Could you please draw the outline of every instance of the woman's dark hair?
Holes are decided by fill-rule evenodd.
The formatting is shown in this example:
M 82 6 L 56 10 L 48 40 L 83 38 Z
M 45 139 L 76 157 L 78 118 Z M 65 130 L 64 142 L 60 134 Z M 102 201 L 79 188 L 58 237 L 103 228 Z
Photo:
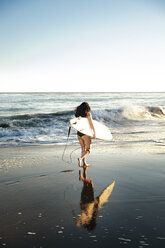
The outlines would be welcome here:
M 90 108 L 89 104 L 87 102 L 83 102 L 82 104 L 78 106 L 75 110 L 75 116 L 77 117 L 81 116 L 82 117 L 86 117 L 88 111 L 89 113 L 91 109 Z

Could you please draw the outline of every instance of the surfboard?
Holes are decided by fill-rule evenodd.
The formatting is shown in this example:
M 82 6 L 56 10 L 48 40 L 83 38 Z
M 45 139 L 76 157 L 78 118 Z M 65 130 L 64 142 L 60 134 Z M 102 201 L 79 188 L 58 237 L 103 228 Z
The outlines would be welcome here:
M 72 127 L 76 130 L 91 137 L 93 137 L 93 133 L 90 126 L 88 119 L 84 117 L 80 117 L 76 118 L 76 117 L 70 120 L 70 122 L 71 127 Z M 112 135 L 108 127 L 107 127 L 103 124 L 95 120 L 92 120 L 95 130 L 96 134 L 96 138 L 102 140 L 108 141 L 112 139 Z

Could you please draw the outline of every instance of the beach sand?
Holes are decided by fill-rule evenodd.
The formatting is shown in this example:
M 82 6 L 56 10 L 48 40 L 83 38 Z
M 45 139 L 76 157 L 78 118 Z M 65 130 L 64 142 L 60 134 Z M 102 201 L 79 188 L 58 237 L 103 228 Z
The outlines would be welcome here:
M 0 247 L 19 248 L 26 248 L 34 247 L 39 248 L 68 247 L 111 247 L 118 248 L 122 247 L 139 248 L 147 247 L 158 248 L 163 248 L 165 245 L 165 234 L 164 230 L 165 216 L 165 195 L 164 191 L 165 187 L 165 154 L 163 151 L 159 152 L 138 152 L 138 148 L 130 149 L 115 148 L 107 145 L 93 146 L 91 153 L 86 161 L 92 165 L 85 171 L 78 167 L 77 159 L 80 153 L 78 144 L 67 146 L 65 154 L 62 160 L 62 155 L 64 150 L 64 146 L 37 146 L 5 148 L 0 148 Z M 101 192 L 114 182 L 114 184 L 107 196 L 103 199 Z

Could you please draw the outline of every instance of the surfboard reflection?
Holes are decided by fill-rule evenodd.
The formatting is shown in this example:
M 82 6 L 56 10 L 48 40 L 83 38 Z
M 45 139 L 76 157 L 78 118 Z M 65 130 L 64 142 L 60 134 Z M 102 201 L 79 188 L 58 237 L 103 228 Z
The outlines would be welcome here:
M 85 229 L 90 230 L 94 229 L 97 223 L 97 218 L 99 209 L 107 202 L 113 190 L 115 183 L 115 181 L 114 181 L 110 184 L 102 191 L 100 195 L 95 198 L 94 197 L 94 185 L 92 180 L 91 179 L 87 179 L 87 167 L 84 167 L 83 170 L 83 176 L 79 170 L 79 180 L 83 182 L 83 186 L 81 194 L 81 199 L 80 203 L 81 213 L 78 219 L 77 220 L 76 224 L 78 227 L 83 226 Z

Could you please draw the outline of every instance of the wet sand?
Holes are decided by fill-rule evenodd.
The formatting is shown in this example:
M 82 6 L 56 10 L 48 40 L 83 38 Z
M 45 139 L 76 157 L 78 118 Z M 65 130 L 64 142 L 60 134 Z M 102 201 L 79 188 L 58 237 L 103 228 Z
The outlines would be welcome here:
M 64 146 L 51 146 L 6 148 L 0 149 L 0 195 L 1 199 L 0 208 L 0 247 L 18 248 L 21 247 L 27 248 L 34 247 L 39 248 L 66 247 L 70 246 L 75 247 L 83 247 L 87 245 L 90 247 L 113 247 L 118 248 L 122 247 L 139 248 L 147 247 L 158 248 L 163 248 L 165 244 L 164 221 L 165 223 L 165 195 L 164 191 L 165 187 L 165 153 L 148 153 L 136 152 L 136 149 L 124 151 L 121 147 L 117 149 L 107 146 L 93 146 L 91 154 L 87 161 L 92 165 L 85 170 L 78 167 L 77 158 L 80 153 L 77 145 L 68 146 L 62 161 L 62 154 L 64 150 Z M 115 181 L 113 187 L 109 188 L 109 193 L 103 190 L 107 189 L 107 185 L 111 185 Z

